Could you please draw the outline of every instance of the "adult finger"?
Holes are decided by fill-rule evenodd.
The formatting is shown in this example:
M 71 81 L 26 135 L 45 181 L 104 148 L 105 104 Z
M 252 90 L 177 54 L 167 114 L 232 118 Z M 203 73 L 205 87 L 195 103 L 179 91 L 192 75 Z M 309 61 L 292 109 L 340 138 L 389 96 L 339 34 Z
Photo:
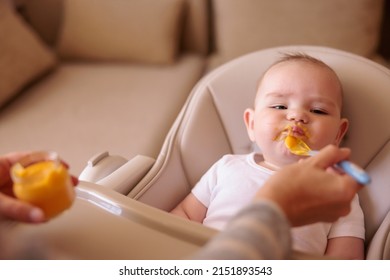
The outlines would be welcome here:
M 23 152 L 18 152 L 8 153 L 0 158 L 7 162 L 7 165 L 10 167 L 14 164 L 16 163 L 22 158 L 31 154 L 31 152 L 21 151 Z
M 41 222 L 45 221 L 44 213 L 41 209 L 26 203 L 10 197 L 0 193 L 0 216 L 7 217 L 7 218 L 23 222 L 33 222 L 31 223 Z
M 363 187 L 364 186 L 360 184 L 354 179 L 350 176 L 346 174 L 343 174 L 341 178 L 343 181 L 343 192 L 344 196 L 340 196 L 340 198 L 343 198 L 347 203 L 351 201 L 354 197 L 358 191 L 360 191 Z
M 79 182 L 78 178 L 74 176 L 71 175 L 71 179 L 73 186 L 77 186 Z
M 306 161 L 309 162 L 321 168 L 321 169 L 325 169 L 332 166 L 337 163 L 343 160 L 345 160 L 349 157 L 351 152 L 350 149 L 346 148 L 339 148 L 333 145 L 329 145 L 324 148 L 316 155 L 311 158 L 310 158 Z

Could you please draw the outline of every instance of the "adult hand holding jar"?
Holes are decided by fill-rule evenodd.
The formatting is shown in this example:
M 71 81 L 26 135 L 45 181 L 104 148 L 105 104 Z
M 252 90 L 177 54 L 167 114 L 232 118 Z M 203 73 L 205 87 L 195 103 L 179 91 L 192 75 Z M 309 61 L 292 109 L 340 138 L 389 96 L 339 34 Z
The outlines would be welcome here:
M 19 169 L 14 174 L 22 176 L 20 177 L 25 179 L 31 175 L 37 176 L 40 170 L 39 169 L 44 167 L 47 168 L 49 167 L 54 168 L 47 162 L 54 162 L 56 160 L 47 158 L 43 164 L 41 160 L 40 165 L 30 166 L 31 169 L 22 166 L 23 162 L 33 159 L 38 162 L 37 156 L 43 156 L 44 152 L 17 152 L 1 156 L 0 157 L 0 217 L 6 218 L 22 222 L 37 223 L 43 222 L 59 213 L 59 210 L 50 210 L 49 212 L 47 207 L 42 207 L 41 203 L 37 205 L 32 201 L 28 202 L 28 199 L 19 199 L 15 196 L 14 187 L 15 187 L 11 173 L 11 168 L 14 166 L 19 166 Z M 57 175 L 60 175 L 68 169 L 68 165 L 64 162 L 60 160 L 60 164 L 56 163 L 58 168 Z M 76 186 L 79 181 L 74 176 L 69 176 L 69 185 Z M 52 183 L 56 184 L 56 176 L 51 176 L 49 181 L 43 180 L 47 183 Z M 26 194 L 27 189 L 24 190 L 19 187 L 19 197 L 23 197 L 23 194 Z M 30 187 L 37 188 L 37 184 L 30 182 Z M 66 203 L 61 205 L 65 207 Z M 31 193 L 27 196 L 31 197 Z M 71 199 L 71 195 L 69 195 L 69 199 Z

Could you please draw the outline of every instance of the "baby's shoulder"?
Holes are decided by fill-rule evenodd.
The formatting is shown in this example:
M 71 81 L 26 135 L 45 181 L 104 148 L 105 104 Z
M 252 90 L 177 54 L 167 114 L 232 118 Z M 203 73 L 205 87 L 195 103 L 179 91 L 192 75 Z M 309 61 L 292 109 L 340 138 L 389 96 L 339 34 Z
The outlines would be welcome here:
M 227 166 L 246 165 L 248 161 L 248 157 L 252 156 L 251 155 L 245 154 L 226 154 L 228 155 L 224 155 L 218 162 L 219 165 L 226 166 Z

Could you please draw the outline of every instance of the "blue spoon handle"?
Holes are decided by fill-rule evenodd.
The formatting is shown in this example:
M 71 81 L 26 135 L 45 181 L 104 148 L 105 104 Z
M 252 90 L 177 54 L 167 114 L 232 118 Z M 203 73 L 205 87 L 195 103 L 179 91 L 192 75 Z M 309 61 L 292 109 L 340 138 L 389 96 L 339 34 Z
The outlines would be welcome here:
M 340 168 L 342 170 L 353 178 L 359 183 L 365 185 L 369 184 L 371 182 L 371 178 L 366 171 L 365 171 L 360 167 L 349 161 L 345 160 L 336 164 L 336 167 Z M 316 155 L 319 151 L 310 151 L 308 155 L 312 156 Z
M 339 167 L 346 173 L 352 177 L 358 182 L 361 184 L 366 185 L 370 183 L 371 181 L 371 177 L 361 168 L 355 164 L 349 161 L 344 160 L 340 162 L 336 165 Z

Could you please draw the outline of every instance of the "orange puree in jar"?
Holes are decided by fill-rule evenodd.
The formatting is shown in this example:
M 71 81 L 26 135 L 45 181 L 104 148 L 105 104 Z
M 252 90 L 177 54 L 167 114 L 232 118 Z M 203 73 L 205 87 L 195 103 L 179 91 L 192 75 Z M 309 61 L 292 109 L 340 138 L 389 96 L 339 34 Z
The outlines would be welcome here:
M 67 170 L 60 162 L 52 161 L 41 161 L 25 167 L 19 164 L 14 165 L 11 172 L 14 182 L 13 188 L 15 196 L 19 199 L 30 203 L 40 208 L 44 211 L 46 219 L 49 219 L 59 214 L 71 206 L 75 197 L 75 193 Z

